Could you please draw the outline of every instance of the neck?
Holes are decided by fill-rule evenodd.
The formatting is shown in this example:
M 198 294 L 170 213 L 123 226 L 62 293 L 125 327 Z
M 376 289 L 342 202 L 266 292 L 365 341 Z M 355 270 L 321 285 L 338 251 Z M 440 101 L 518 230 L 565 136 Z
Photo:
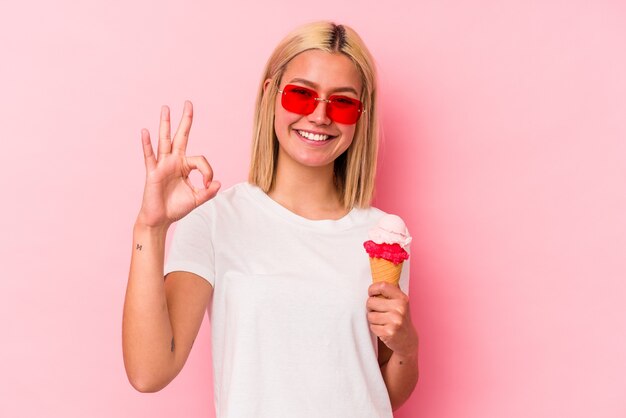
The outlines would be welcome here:
M 282 158 L 279 152 L 274 188 L 267 194 L 274 200 L 291 211 L 305 218 L 314 220 L 327 219 L 340 219 L 348 212 L 341 203 L 337 189 L 334 183 L 334 164 L 318 167 L 309 167 L 295 163 L 288 158 Z

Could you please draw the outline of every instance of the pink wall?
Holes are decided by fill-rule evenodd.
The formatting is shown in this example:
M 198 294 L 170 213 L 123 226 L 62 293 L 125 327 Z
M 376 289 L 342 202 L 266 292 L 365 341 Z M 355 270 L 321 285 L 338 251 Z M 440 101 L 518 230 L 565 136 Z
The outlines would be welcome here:
M 626 174 L 626 7 L 622 1 L 348 1 L 325 0 L 297 3 L 275 0 L 243 4 L 190 1 L 15 1 L 0 7 L 0 110 L 3 142 L 0 155 L 2 204 L 0 253 L 3 267 L 0 313 L 5 322 L 1 346 L 0 417 L 213 417 L 208 320 L 184 371 L 168 388 L 157 394 L 137 394 L 126 381 L 121 354 L 121 318 L 131 245 L 131 227 L 140 203 L 144 172 L 139 135 L 142 126 L 156 132 L 160 105 L 169 104 L 177 121 L 185 98 L 194 101 L 196 115 L 190 146 L 191 154 L 205 153 L 225 187 L 246 178 L 253 100 L 262 67 L 273 46 L 289 29 L 305 21 L 328 18 L 354 26 L 370 46 L 379 63 L 385 140 L 380 167 L 378 206 L 405 216 L 414 235 L 411 293 L 412 312 L 421 336 L 421 380 L 411 401 L 395 414 L 400 418 L 626 417 L 626 283 L 626 195 L 624 185 Z

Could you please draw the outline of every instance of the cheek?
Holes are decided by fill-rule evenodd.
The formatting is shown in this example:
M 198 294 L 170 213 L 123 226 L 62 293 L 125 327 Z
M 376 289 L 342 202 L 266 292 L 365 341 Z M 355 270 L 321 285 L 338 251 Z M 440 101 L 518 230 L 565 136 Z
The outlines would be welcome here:
M 342 135 L 348 146 L 353 142 L 354 142 L 354 137 L 356 130 L 354 125 L 351 126 L 345 127 L 343 128 L 345 129 L 341 129 Z
M 274 126 L 274 130 L 279 142 L 282 142 L 283 138 L 288 135 L 288 131 L 289 125 L 288 121 L 285 120 L 285 118 L 279 115 L 275 115 Z
M 278 108 L 279 104 L 275 110 L 274 125 L 274 129 L 276 133 L 280 136 L 280 135 L 288 130 L 291 124 L 292 124 L 299 119 L 299 115 L 295 115 L 285 111 L 282 107 Z

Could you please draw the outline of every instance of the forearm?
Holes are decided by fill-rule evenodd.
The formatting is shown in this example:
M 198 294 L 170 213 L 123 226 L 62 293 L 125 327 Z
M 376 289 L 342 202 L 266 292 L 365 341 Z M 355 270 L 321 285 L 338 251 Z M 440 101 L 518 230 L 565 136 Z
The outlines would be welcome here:
M 166 229 L 146 228 L 135 224 L 133 232 L 132 256 L 123 314 L 122 335 L 124 361 L 127 374 L 132 385 L 139 390 L 148 392 L 158 390 L 169 382 L 174 357 L 173 346 L 173 333 L 169 316 L 163 276 Z
M 400 355 L 394 352 L 391 356 L 388 362 L 381 367 L 382 375 L 387 388 L 393 410 L 395 411 L 407 401 L 416 386 L 418 379 L 418 356 L 416 351 L 411 355 Z

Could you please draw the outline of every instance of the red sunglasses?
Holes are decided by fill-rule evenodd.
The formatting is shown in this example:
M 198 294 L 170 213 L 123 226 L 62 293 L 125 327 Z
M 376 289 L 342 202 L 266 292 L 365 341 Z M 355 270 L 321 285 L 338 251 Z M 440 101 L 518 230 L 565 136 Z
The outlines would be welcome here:
M 361 114 L 365 112 L 362 108 L 362 104 L 359 100 L 340 95 L 332 95 L 327 99 L 320 98 L 317 92 L 311 89 L 297 85 L 288 84 L 282 89 L 277 91 L 282 94 L 281 103 L 284 109 L 291 112 L 303 115 L 311 114 L 315 110 L 317 103 L 321 101 L 327 103 L 326 112 L 328 116 L 332 121 L 343 124 L 353 124 L 357 122 Z

